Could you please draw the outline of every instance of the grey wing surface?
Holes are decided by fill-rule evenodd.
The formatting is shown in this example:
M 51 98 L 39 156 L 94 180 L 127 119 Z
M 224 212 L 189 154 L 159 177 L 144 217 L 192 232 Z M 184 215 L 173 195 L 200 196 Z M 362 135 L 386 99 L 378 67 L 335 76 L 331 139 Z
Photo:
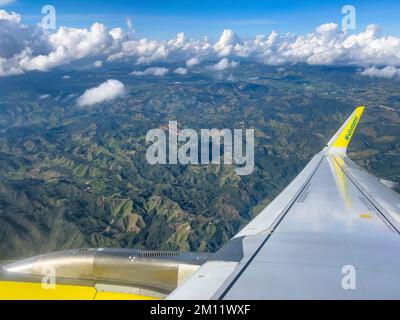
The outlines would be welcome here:
M 327 147 L 314 157 L 304 169 L 278 197 L 209 260 L 192 276 L 169 295 L 167 299 L 400 299 L 400 196 L 375 177 L 365 172 L 347 157 L 346 149 L 364 108 L 357 108 L 330 142 Z

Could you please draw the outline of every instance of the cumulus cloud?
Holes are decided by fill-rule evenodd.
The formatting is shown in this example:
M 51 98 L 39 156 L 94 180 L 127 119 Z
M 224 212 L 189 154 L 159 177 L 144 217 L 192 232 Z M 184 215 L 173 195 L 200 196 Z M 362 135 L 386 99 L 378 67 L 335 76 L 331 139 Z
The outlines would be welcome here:
M 400 77 L 400 68 L 396 68 L 395 66 L 388 66 L 383 68 L 371 67 L 364 69 L 361 73 L 362 75 L 371 77 L 388 78 Z
M 88 59 L 96 66 L 96 61 L 123 61 L 134 64 L 150 65 L 173 62 L 186 63 L 186 68 L 190 68 L 204 61 L 213 61 L 215 70 L 222 70 L 236 66 L 234 61 L 246 59 L 272 65 L 291 63 L 304 63 L 318 65 L 329 65 L 333 64 L 361 66 L 365 68 L 395 66 L 400 66 L 400 37 L 388 36 L 380 36 L 378 26 L 370 25 L 362 32 L 351 34 L 342 31 L 337 24 L 329 23 L 318 26 L 315 31 L 304 35 L 281 35 L 273 30 L 270 34 L 241 39 L 233 30 L 224 30 L 218 40 L 213 42 L 207 37 L 199 40 L 187 38 L 183 31 L 174 38 L 169 40 L 136 39 L 134 34 L 132 21 L 127 21 L 128 31 L 118 28 L 109 29 L 104 24 L 94 23 L 89 29 L 61 27 L 53 33 L 46 32 L 37 26 L 27 26 L 22 23 L 21 16 L 16 13 L 0 10 L 0 76 L 16 75 L 31 70 L 47 71 L 60 66 L 68 64 L 80 59 Z M 153 75 L 162 76 L 169 71 L 148 68 L 143 71 L 136 71 L 133 75 Z M 390 72 L 390 68 L 383 73 Z
M 316 32 L 320 35 L 324 37 L 329 39 L 339 34 L 339 29 L 337 24 L 333 23 L 328 23 L 320 25 L 316 28 Z
M 160 67 L 151 67 L 149 68 L 148 68 L 143 71 L 134 71 L 130 74 L 132 75 L 139 76 L 144 76 L 148 75 L 155 76 L 163 76 L 168 73 L 169 69 L 168 68 Z
M 34 27 L 25 26 L 21 24 L 21 16 L 13 12 L 9 13 L 4 10 L 0 10 L 0 76 L 4 76 L 20 74 L 24 72 L 23 68 L 20 64 L 21 60 L 25 58 L 27 54 L 34 51 L 39 54 L 46 51 L 49 47 L 43 34 Z
M 122 96 L 125 94 L 125 87 L 123 83 L 114 79 L 110 79 L 96 87 L 86 90 L 83 95 L 81 95 L 77 100 L 78 106 L 91 106 L 91 105 L 107 101 L 109 101 Z
M 13 22 L 18 23 L 21 21 L 21 17 L 20 15 L 15 13 L 15 12 L 8 13 L 8 12 L 4 10 L 0 10 L 0 20 Z M 2 4 L 1 0 L 0 1 L 0 5 Z
M 181 67 L 178 68 L 173 72 L 180 75 L 186 75 L 188 72 L 187 68 Z
M 94 66 L 97 68 L 102 67 L 103 63 L 101 60 L 97 60 L 94 62 Z
M 11 62 L 6 59 L 0 57 L 0 77 L 2 76 L 6 76 L 17 75 L 23 73 L 23 71 L 17 66 L 16 66 Z
M 227 58 L 222 58 L 218 63 L 214 64 L 211 68 L 216 71 L 222 71 L 227 69 L 236 67 L 238 64 L 239 63 L 234 61 L 230 62 Z
M 166 59 L 168 55 L 168 51 L 167 44 L 162 41 L 158 41 L 145 39 L 141 39 L 139 40 L 129 40 L 122 43 L 120 50 L 112 54 L 108 58 L 108 60 L 111 61 L 119 60 L 129 58 L 136 58 L 138 64 L 142 64 L 151 63 L 157 61 L 162 61 Z
M 233 30 L 226 29 L 228 30 L 224 30 L 219 40 L 214 46 L 215 51 L 217 52 L 219 56 L 226 56 L 230 54 L 234 49 L 234 46 L 240 42 L 239 38 Z
M 199 58 L 195 57 L 191 58 L 186 61 L 186 66 L 189 67 L 189 68 L 194 66 L 200 63 L 200 62 Z
M 103 25 L 98 23 L 93 24 L 90 29 L 71 28 L 61 27 L 54 33 L 45 33 L 42 29 L 37 26 L 27 26 L 21 23 L 21 16 L 15 13 L 9 13 L 4 10 L 0 10 L 0 58 L 2 59 L 0 63 L 0 76 L 23 73 L 25 71 L 33 70 L 46 71 L 59 66 L 67 64 L 75 60 L 87 57 L 96 57 L 110 53 L 118 49 L 121 43 L 125 39 L 122 30 L 117 28 L 109 30 Z
M 131 32 L 134 32 L 134 29 L 132 20 L 129 18 L 127 18 L 126 23 L 126 24 L 128 28 Z

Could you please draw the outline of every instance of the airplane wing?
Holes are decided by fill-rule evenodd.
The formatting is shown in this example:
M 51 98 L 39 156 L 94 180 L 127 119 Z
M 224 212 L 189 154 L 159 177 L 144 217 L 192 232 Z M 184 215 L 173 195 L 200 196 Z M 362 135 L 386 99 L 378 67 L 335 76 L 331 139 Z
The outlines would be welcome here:
M 263 211 L 217 252 L 189 278 L 169 295 L 168 299 L 392 299 L 400 299 L 400 198 L 398 194 L 387 187 L 377 178 L 365 172 L 347 157 L 346 152 L 347 147 L 363 113 L 365 107 L 358 107 L 321 152 L 314 157 L 304 169 L 280 195 L 266 207 Z
M 156 298 L 181 299 L 400 299 L 400 196 L 388 187 L 388 183 L 366 173 L 347 157 L 346 150 L 365 108 L 358 107 L 322 151 L 314 157 L 304 169 L 276 199 L 215 254 L 146 251 L 130 249 L 110 249 L 96 248 L 62 251 L 5 264 L 0 270 L 0 299 L 135 299 Z M 55 290 L 48 290 L 47 279 L 51 279 L 53 269 L 57 285 Z

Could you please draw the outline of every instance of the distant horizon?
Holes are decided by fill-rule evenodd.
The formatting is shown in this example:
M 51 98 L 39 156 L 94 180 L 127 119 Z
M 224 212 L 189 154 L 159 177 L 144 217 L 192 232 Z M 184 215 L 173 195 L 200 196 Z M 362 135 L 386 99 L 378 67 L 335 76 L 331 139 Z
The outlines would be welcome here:
M 55 3 L 50 3 L 41 1 L 7 0 L 1 0 L 0 9 L 17 12 L 23 16 L 23 23 L 34 25 L 39 24 L 42 18 L 41 9 L 44 5 L 54 5 L 57 11 L 57 25 L 69 27 L 88 28 L 95 22 L 103 23 L 111 28 L 118 27 L 126 27 L 127 18 L 131 20 L 138 37 L 149 37 L 159 40 L 170 39 L 180 32 L 184 32 L 189 37 L 198 39 L 206 36 L 216 40 L 224 29 L 231 29 L 243 37 L 253 37 L 259 34 L 268 34 L 274 30 L 280 34 L 292 33 L 297 35 L 313 32 L 316 26 L 326 23 L 334 23 L 339 24 L 343 16 L 340 11 L 344 5 L 351 5 L 355 7 L 357 12 L 357 33 L 371 24 L 379 25 L 383 35 L 400 35 L 400 30 L 397 16 L 400 11 L 400 2 L 389 0 L 379 2 L 368 0 L 361 1 L 341 2 L 329 0 L 322 3 L 316 0 L 296 1 L 251 1 L 251 5 L 246 1 L 241 0 L 231 1 L 224 0 L 216 2 L 208 0 L 195 2 L 179 0 L 174 0 L 166 2 L 161 0 L 151 1 L 151 4 L 144 1 L 129 1 L 119 0 L 110 2 L 104 1 L 96 1 L 95 5 L 90 1 L 59 1 Z
M 58 67 L 70 65 L 76 61 L 89 60 L 90 68 L 102 68 L 105 63 L 124 61 L 134 66 L 144 66 L 132 76 L 154 75 L 163 76 L 170 71 L 182 75 L 190 73 L 193 67 L 204 61 L 217 61 L 205 67 L 209 72 L 220 72 L 237 67 L 240 61 L 249 60 L 271 65 L 281 65 L 289 63 L 304 63 L 312 65 L 360 66 L 364 76 L 387 78 L 400 78 L 400 38 L 393 35 L 387 36 L 383 30 L 390 29 L 393 24 L 398 25 L 393 16 L 400 4 L 395 4 L 392 8 L 393 1 L 389 0 L 378 6 L 370 1 L 356 1 L 351 5 L 340 5 L 329 0 L 322 5 L 310 0 L 300 3 L 286 0 L 280 3 L 273 1 L 254 1 L 251 7 L 245 6 L 242 0 L 233 1 L 229 6 L 225 0 L 213 5 L 209 0 L 191 4 L 181 1 L 164 2 L 159 0 L 148 3 L 118 0 L 111 3 L 99 0 L 95 5 L 86 1 L 63 1 L 51 6 L 38 1 L 0 0 L 0 76 L 18 75 L 35 70 L 45 72 Z M 181 63 L 176 70 L 164 70 L 159 65 L 172 62 Z M 386 10 L 390 10 L 383 22 L 377 18 Z

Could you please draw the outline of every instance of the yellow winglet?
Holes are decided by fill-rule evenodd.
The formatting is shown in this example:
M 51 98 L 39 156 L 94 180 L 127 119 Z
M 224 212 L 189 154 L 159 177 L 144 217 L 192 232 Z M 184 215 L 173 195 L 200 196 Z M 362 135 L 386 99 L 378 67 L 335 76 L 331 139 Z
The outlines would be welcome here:
M 365 108 L 364 106 L 358 106 L 355 110 L 329 142 L 328 145 L 330 152 L 335 153 L 342 153 L 346 154 L 346 151 L 349 144 L 357 126 L 360 120 Z

